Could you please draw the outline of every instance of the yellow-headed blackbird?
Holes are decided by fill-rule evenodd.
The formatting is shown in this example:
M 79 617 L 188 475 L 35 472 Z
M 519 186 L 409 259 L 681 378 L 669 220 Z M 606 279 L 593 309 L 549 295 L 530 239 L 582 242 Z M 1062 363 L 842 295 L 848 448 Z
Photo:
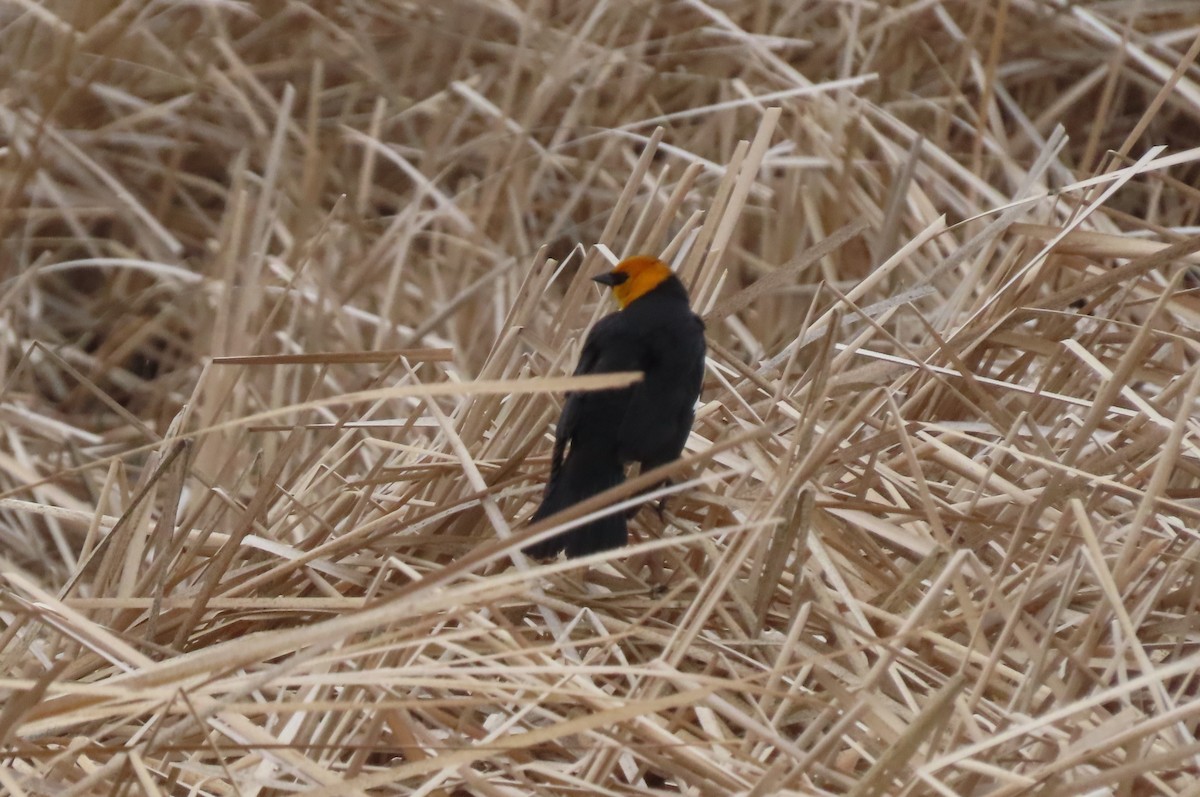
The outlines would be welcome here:
M 620 310 L 601 319 L 587 335 L 575 375 L 641 370 L 644 379 L 626 388 L 568 394 L 556 430 L 550 476 L 541 505 L 531 520 L 537 521 L 623 482 L 627 463 L 640 462 L 643 472 L 679 458 L 694 420 L 694 406 L 701 389 L 706 348 L 703 321 L 691 311 L 685 287 L 666 264 L 650 256 L 634 256 L 621 261 L 612 271 L 592 279 L 611 288 Z M 525 553 L 538 558 L 551 557 L 564 550 L 570 558 L 622 546 L 627 542 L 626 517 L 615 512 L 526 548 Z

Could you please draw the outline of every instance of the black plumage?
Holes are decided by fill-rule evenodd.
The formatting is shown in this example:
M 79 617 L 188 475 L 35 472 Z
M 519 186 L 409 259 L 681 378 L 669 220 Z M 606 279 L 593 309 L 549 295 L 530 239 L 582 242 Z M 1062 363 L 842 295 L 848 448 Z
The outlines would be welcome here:
M 542 503 L 531 520 L 537 521 L 623 482 L 627 464 L 639 462 L 643 472 L 679 458 L 694 420 L 694 406 L 701 389 L 706 348 L 703 321 L 691 311 L 687 291 L 668 266 L 653 258 L 641 256 L 623 260 L 613 271 L 594 279 L 611 286 L 622 309 L 601 319 L 587 335 L 575 375 L 641 370 L 644 379 L 626 388 L 568 394 L 557 427 L 550 475 Z M 615 512 L 526 548 L 526 554 L 540 558 L 553 556 L 564 550 L 570 558 L 625 545 L 628 539 L 625 514 Z

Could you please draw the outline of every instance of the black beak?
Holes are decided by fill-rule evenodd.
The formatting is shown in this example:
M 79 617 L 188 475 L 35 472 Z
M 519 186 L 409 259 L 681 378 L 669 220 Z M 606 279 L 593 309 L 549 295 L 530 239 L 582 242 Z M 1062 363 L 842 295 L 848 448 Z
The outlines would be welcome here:
M 613 271 L 591 278 L 594 282 L 611 287 L 614 287 L 623 283 L 628 280 L 628 273 Z

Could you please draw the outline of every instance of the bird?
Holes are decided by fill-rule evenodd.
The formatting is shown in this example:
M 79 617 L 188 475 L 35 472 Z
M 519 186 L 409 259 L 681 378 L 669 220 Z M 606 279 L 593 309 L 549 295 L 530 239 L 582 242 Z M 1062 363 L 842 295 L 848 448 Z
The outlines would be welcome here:
M 637 255 L 621 260 L 612 270 L 591 279 L 611 289 L 619 309 L 597 321 L 586 337 L 574 375 L 640 370 L 644 378 L 624 388 L 568 393 L 556 427 L 550 473 L 541 503 L 531 519 L 533 523 L 624 482 L 626 466 L 637 461 L 644 472 L 679 458 L 692 427 L 696 402 L 702 388 L 706 351 L 704 322 L 691 310 L 687 289 L 667 264 L 653 256 Z M 617 511 L 524 548 L 525 553 L 537 559 L 552 558 L 564 551 L 569 559 L 623 546 L 629 541 L 625 514 Z

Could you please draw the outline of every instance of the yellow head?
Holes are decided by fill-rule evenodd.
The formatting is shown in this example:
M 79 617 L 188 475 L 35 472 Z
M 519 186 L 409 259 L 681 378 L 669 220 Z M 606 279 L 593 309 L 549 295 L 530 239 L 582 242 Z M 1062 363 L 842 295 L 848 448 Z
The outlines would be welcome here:
M 645 255 L 636 255 L 620 261 L 611 272 L 592 278 L 597 282 L 611 287 L 615 298 L 621 309 L 626 308 L 629 304 L 658 286 L 673 274 L 671 268 L 656 258 Z

